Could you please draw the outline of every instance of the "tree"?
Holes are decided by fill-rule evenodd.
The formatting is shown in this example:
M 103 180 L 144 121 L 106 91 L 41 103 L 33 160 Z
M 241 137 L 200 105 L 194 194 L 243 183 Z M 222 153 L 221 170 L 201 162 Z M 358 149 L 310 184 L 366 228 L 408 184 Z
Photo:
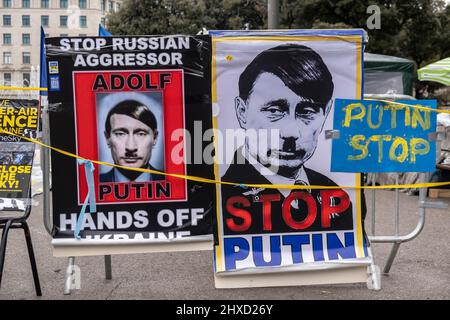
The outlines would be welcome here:
M 281 26 L 287 28 L 365 28 L 369 36 L 369 42 L 365 51 L 397 56 L 414 60 L 418 69 L 428 63 L 450 56 L 450 6 L 441 0 L 315 0 L 294 1 L 288 0 L 281 0 Z M 369 16 L 366 12 L 368 5 L 376 4 L 380 8 L 381 24 L 381 29 L 368 29 L 366 23 Z M 416 86 L 419 96 L 424 86 L 430 92 L 441 85 L 436 84 L 416 82 Z
M 290 29 L 331 28 L 365 28 L 370 38 L 365 51 L 413 59 L 419 68 L 428 63 L 450 56 L 450 5 L 446 5 L 445 0 L 280 0 L 280 27 Z M 114 34 L 195 34 L 204 27 L 210 30 L 243 29 L 247 26 L 251 29 L 267 28 L 267 0 L 125 0 L 120 11 L 109 16 L 108 29 Z M 366 10 L 372 4 L 379 6 L 381 19 L 381 29 L 367 29 L 367 20 L 370 15 Z M 424 83 L 416 83 L 420 90 Z M 432 89 L 438 85 L 426 84 Z
M 155 0 L 128 0 L 123 3 L 122 8 L 119 12 L 108 15 L 108 29 L 114 34 L 122 35 L 127 34 L 195 34 L 204 27 L 209 30 L 244 29 L 246 24 L 255 29 L 262 28 L 265 24 L 266 8 L 260 1 L 252 0 Z

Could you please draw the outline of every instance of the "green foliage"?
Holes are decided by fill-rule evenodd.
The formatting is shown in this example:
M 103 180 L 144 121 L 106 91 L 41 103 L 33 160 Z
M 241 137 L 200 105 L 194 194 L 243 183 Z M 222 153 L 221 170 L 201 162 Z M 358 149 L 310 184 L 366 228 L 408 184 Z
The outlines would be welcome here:
M 365 28 L 370 38 L 366 51 L 408 58 L 414 60 L 419 68 L 429 63 L 450 56 L 450 6 L 445 4 L 444 0 L 280 0 L 280 28 L 293 29 L 326 28 Z M 267 29 L 267 0 L 125 0 L 120 11 L 109 16 L 108 29 L 115 35 L 160 34 L 195 34 L 203 28 L 210 30 L 244 29 L 247 25 L 250 29 Z M 379 6 L 381 14 L 381 29 L 367 29 L 367 20 L 372 13 L 367 13 L 367 8 L 374 4 Z M 418 83 L 419 90 L 424 83 Z
M 203 28 L 210 29 L 244 29 L 246 25 L 253 29 L 264 28 L 265 24 L 266 6 L 259 1 L 253 0 L 227 0 L 223 1 L 219 0 L 126 0 L 123 4 L 121 10 L 108 16 L 108 29 L 114 34 L 121 35 L 130 34 L 128 35 L 149 34 L 157 35 L 160 34 L 195 34 Z
M 366 48 L 367 52 L 398 56 L 414 60 L 418 68 L 430 63 L 450 56 L 450 6 L 441 0 L 307 0 L 301 1 L 281 0 L 281 27 L 288 28 L 364 28 L 369 36 L 369 42 Z M 371 14 L 366 11 L 371 4 L 376 4 L 380 8 L 381 28 L 372 30 L 367 28 L 367 20 Z M 429 82 L 416 82 L 416 91 L 419 98 L 423 92 L 432 92 L 441 85 Z

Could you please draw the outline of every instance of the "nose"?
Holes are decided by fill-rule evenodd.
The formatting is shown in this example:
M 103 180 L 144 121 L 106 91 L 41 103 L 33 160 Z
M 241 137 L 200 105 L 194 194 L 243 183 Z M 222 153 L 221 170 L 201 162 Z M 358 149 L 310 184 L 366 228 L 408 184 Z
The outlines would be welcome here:
M 125 147 L 127 152 L 133 152 L 137 151 L 137 145 L 135 139 L 133 135 L 129 135 L 126 141 Z
M 286 119 L 279 129 L 280 131 L 280 137 L 282 141 L 293 140 L 294 142 L 301 138 L 301 129 L 299 126 L 298 122 L 293 119 Z

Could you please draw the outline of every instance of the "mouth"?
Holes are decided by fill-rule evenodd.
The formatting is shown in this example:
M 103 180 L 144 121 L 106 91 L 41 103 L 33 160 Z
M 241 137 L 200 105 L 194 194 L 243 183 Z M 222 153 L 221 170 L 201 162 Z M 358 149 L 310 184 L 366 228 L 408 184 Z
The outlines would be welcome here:
M 300 159 L 304 158 L 304 157 L 306 153 L 304 150 L 300 149 L 300 150 L 291 151 L 275 150 L 269 150 L 268 152 L 268 156 L 277 158 L 281 160 L 291 160 Z
M 123 161 L 128 164 L 132 164 L 137 162 L 142 159 L 139 157 L 126 157 L 122 158 Z

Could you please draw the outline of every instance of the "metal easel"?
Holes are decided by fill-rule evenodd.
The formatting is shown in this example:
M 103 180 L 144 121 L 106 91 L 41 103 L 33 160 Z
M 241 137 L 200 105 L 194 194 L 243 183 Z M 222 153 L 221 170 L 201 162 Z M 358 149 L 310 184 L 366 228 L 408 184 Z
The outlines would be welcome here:
M 368 236 L 370 243 L 393 243 L 392 247 L 383 270 L 384 275 L 388 275 L 392 266 L 401 244 L 413 240 L 420 234 L 424 227 L 425 223 L 426 208 L 441 209 L 447 209 L 449 205 L 440 201 L 432 201 L 427 199 L 427 194 L 428 188 L 419 188 L 419 199 L 418 203 L 419 213 L 419 219 L 415 228 L 409 233 L 405 235 L 400 235 L 400 211 L 399 194 L 400 190 L 396 187 L 395 192 L 395 200 L 394 223 L 395 230 L 393 235 L 376 235 L 375 230 L 376 215 L 375 211 L 376 207 L 376 190 L 372 189 L 371 218 L 371 236 Z M 374 261 L 369 267 L 368 289 L 381 290 L 381 285 L 380 272 Z M 340 134 L 339 130 L 327 130 L 325 133 L 326 139 L 340 139 Z M 437 132 L 430 135 L 429 140 L 435 140 L 438 142 L 444 139 L 444 134 Z M 368 255 L 374 259 L 370 246 L 368 246 Z M 399 173 L 396 173 L 396 185 L 399 185 Z M 425 179 L 428 182 L 431 173 L 427 173 Z M 372 180 L 372 185 L 375 186 L 375 173 Z

